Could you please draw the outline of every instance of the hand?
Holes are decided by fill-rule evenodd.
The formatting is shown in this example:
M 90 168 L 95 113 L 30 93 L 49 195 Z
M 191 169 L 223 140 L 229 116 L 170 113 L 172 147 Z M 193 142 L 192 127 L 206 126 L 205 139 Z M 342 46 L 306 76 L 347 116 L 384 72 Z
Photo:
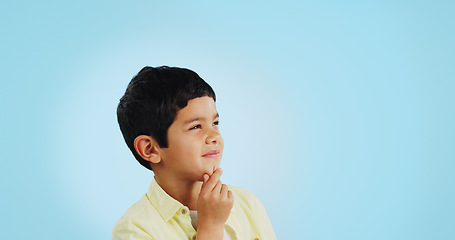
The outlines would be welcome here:
M 198 239 L 223 239 L 224 227 L 225 223 L 228 218 L 234 202 L 233 195 L 226 185 L 221 183 L 220 178 L 222 171 L 219 167 L 211 176 L 204 174 L 204 181 L 197 201 L 198 221 L 198 228 L 197 233 Z

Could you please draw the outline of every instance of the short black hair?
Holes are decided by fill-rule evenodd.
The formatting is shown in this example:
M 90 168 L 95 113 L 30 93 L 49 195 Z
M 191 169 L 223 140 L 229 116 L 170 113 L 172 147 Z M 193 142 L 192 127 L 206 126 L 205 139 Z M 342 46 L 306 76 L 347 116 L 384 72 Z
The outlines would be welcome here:
M 213 90 L 198 74 L 191 70 L 183 68 L 163 66 L 159 67 L 153 67 L 145 66 L 137 75 L 133 77 L 118 105 L 117 110 L 117 119 L 122 133 L 127 145 L 140 164 L 151 170 L 150 162 L 143 159 L 136 151 L 134 147 L 134 141 L 137 136 L 142 135 L 147 135 L 152 137 L 156 140 L 160 147 L 164 148 L 168 147 L 167 133 L 168 129 L 174 121 L 178 111 L 187 106 L 188 101 L 195 98 L 207 96 L 212 98 L 216 102 L 216 96 Z

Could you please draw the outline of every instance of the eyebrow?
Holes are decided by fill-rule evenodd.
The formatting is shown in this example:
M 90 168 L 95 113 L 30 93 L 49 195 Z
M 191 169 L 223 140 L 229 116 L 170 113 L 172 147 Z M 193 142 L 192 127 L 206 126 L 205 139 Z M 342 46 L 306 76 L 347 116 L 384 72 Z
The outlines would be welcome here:
M 205 118 L 203 117 L 198 117 L 185 121 L 184 122 L 185 125 L 196 121 L 205 120 Z M 217 113 L 216 113 L 213 118 L 214 119 L 219 118 L 219 114 Z

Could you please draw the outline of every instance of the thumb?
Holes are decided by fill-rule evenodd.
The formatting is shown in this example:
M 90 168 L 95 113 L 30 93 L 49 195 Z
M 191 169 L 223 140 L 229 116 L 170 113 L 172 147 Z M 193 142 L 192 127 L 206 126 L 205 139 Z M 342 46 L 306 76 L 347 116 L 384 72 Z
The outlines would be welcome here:
M 204 174 L 203 179 L 204 179 L 203 183 L 206 183 L 209 179 L 210 178 L 208 174 Z

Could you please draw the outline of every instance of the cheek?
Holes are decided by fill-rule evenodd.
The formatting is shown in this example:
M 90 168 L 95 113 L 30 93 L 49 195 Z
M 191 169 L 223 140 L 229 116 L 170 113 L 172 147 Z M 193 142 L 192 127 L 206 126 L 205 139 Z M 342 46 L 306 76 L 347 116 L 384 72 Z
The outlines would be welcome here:
M 220 139 L 220 143 L 219 143 L 221 150 L 220 148 L 221 154 L 223 152 L 224 148 L 224 141 L 222 137 Z
M 179 146 L 178 148 L 179 154 L 185 156 L 192 155 L 199 152 L 197 151 L 199 150 L 197 147 L 194 140 L 192 139 L 184 139 L 182 138 L 178 145 Z

